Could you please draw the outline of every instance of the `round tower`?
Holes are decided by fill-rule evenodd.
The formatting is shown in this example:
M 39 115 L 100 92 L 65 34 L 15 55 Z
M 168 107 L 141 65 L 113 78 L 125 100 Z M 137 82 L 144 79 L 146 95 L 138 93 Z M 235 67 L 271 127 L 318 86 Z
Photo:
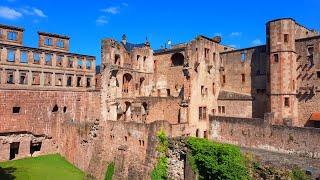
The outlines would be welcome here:
M 270 123 L 275 124 L 282 124 L 292 126 L 298 126 L 298 102 L 296 98 L 296 91 L 297 83 L 296 79 L 297 75 L 296 66 L 297 68 L 296 62 L 295 35 L 296 23 L 293 19 L 287 18 L 285 19 L 279 19 L 271 21 L 267 23 L 267 41 L 268 63 L 269 66 L 268 71 L 268 93 L 270 96 L 269 100 L 270 102 L 270 112 L 274 112 L 274 120 Z

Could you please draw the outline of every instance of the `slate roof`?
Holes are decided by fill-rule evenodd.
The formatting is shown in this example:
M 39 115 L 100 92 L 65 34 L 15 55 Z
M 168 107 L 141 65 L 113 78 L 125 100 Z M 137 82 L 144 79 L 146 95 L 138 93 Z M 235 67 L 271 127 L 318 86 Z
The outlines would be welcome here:
M 122 44 L 129 53 L 131 51 L 135 48 L 140 48 L 145 47 L 145 43 L 135 44 L 127 42 L 125 43 L 127 44 L 123 44 L 121 41 Z
M 244 94 L 233 92 L 221 90 L 219 93 L 218 100 L 253 100 L 253 97 L 250 95 Z

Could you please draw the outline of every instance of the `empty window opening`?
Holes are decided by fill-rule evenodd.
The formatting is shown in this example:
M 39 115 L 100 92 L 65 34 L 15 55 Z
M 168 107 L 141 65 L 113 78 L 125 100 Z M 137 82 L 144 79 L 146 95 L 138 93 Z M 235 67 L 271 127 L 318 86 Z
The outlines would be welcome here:
M 35 85 L 40 85 L 40 73 L 38 72 L 33 72 L 32 75 L 32 84 Z
M 19 150 L 20 142 L 12 142 L 14 143 L 10 143 L 10 155 L 9 160 L 15 159 L 16 155 L 19 154 Z
M 41 63 L 40 62 L 40 54 L 38 53 L 34 53 L 33 55 L 34 59 L 34 63 L 37 64 Z
M 245 74 L 241 74 L 242 83 L 246 82 L 245 81 Z
M 62 65 L 63 56 L 59 55 L 56 57 L 56 66 L 57 66 L 61 67 Z
M 314 47 L 312 46 L 308 47 L 307 50 L 308 56 L 313 56 L 314 52 Z
M 28 62 L 27 53 L 26 51 L 21 51 L 21 55 L 20 60 L 21 63 L 27 63 Z
M 196 137 L 199 137 L 199 129 L 197 129 L 196 132 Z
M 144 140 L 142 140 L 142 146 L 144 146 Z
M 52 38 L 47 38 L 49 37 L 45 38 L 44 43 L 44 45 L 48 46 L 52 46 L 53 45 L 52 41 L 53 42 Z
M 222 75 L 222 83 L 225 84 L 226 82 L 226 76 L 224 75 Z
M 214 117 L 215 113 L 215 109 L 212 109 L 212 114 Z
M 182 66 L 184 63 L 184 55 L 180 53 L 176 53 L 172 55 L 171 60 L 173 66 Z
M 10 62 L 14 62 L 15 60 L 15 50 L 9 49 L 8 48 L 7 55 L 7 61 Z
M 222 106 L 222 113 L 225 114 L 225 106 Z
M 30 145 L 30 152 L 31 156 L 34 152 L 37 152 L 41 150 L 41 148 L 42 142 L 32 142 L 31 140 Z
M 20 109 L 22 108 L 19 107 L 13 107 L 12 109 L 12 113 L 16 114 L 19 113 L 20 113 Z
M 7 72 L 7 84 L 14 84 L 14 73 L 12 71 L 8 71 L 10 72 Z
M 278 54 L 274 54 L 274 62 L 277 62 L 275 63 L 279 62 L 279 55 Z
M 209 61 L 209 57 L 210 49 L 206 48 L 204 50 L 205 61 L 208 62 Z
M 86 83 L 86 87 L 91 87 L 91 78 L 87 78 Z
M 81 85 L 81 77 L 77 77 L 77 87 L 80 87 Z
M 199 107 L 199 120 L 206 120 L 206 117 L 207 111 L 206 107 Z
M 73 61 L 72 57 L 68 57 L 68 68 L 73 68 Z
M 285 99 L 284 104 L 285 107 L 289 107 L 290 105 L 289 97 L 285 97 L 284 101 Z
M 78 64 L 78 69 L 82 69 L 83 65 L 82 59 L 79 58 L 77 62 Z
M 45 57 L 45 64 L 48 65 L 52 65 L 52 54 L 46 54 Z
M 167 95 L 168 96 L 170 96 L 170 89 L 166 89 Z
M 317 78 L 320 78 L 320 71 L 317 71 Z
M 27 73 L 20 73 L 19 85 L 20 84 L 27 84 Z
M 246 60 L 246 52 L 244 51 L 242 52 L 241 53 L 241 62 L 245 62 Z
M 123 83 L 122 92 L 127 93 L 128 93 L 130 88 L 131 88 L 132 79 L 132 75 L 131 75 L 127 73 L 123 75 Z
M 52 110 L 52 112 L 58 112 L 59 108 L 57 105 L 55 105 Z
M 127 141 L 127 136 L 124 137 L 125 141 Z
M 59 39 L 56 44 L 56 46 L 60 48 L 64 48 L 64 41 L 61 39 Z
M 208 132 L 206 131 L 204 131 L 204 138 L 207 139 L 208 139 Z
M 90 60 L 86 60 L 86 69 L 91 69 L 91 61 Z
M 18 33 L 13 31 L 8 31 L 7 35 L 7 39 L 13 41 L 17 41 L 17 39 Z
M 140 59 L 140 55 L 137 55 L 136 60 L 138 61 Z
M 284 42 L 287 43 L 289 42 L 289 35 L 288 34 L 284 34 Z
M 63 112 L 66 113 L 67 111 L 67 107 L 65 105 L 63 108 Z
M 119 54 L 115 54 L 114 64 L 119 65 L 120 65 L 120 55 Z
M 212 86 L 212 94 L 215 95 L 215 83 L 213 83 Z

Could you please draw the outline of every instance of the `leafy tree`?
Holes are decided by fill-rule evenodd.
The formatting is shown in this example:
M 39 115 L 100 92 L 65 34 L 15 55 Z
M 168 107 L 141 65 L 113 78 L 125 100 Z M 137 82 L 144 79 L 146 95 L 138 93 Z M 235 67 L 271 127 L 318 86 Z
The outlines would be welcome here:
M 159 143 L 157 147 L 157 151 L 159 152 L 159 157 L 157 165 L 156 165 L 151 174 L 151 179 L 154 180 L 160 180 L 167 179 L 168 160 L 167 156 L 166 158 L 166 153 L 168 149 L 169 142 L 167 137 L 164 131 L 162 130 L 160 130 L 157 134 L 157 136 Z

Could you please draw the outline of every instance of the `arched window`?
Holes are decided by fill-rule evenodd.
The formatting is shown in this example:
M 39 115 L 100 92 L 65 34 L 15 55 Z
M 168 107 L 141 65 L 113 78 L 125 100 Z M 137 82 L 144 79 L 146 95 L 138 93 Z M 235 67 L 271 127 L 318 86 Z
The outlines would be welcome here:
M 120 65 L 120 55 L 119 54 L 115 54 L 114 64 L 119 65 Z
M 127 73 L 123 75 L 123 83 L 122 92 L 127 93 L 128 93 L 130 88 L 131 88 L 132 75 Z
M 174 54 L 173 54 L 171 58 L 172 64 L 174 66 L 182 66 L 184 63 L 184 55 L 180 53 L 176 53 Z

